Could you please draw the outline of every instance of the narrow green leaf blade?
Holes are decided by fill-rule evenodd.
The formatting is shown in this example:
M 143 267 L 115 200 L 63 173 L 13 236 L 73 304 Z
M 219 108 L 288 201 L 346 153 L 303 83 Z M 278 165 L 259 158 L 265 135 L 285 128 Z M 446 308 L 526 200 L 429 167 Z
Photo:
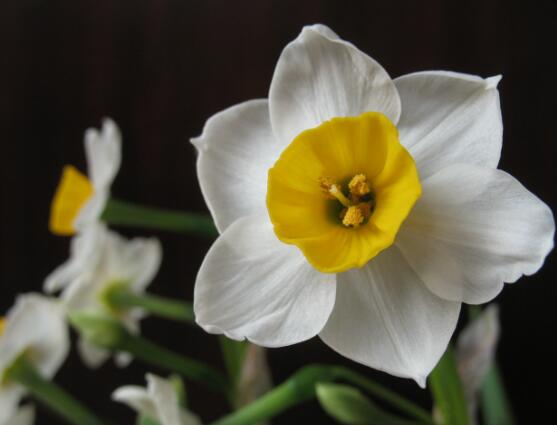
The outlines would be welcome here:
M 419 423 L 399 418 L 382 410 L 367 398 L 358 390 L 348 385 L 325 383 L 317 384 L 316 391 L 317 397 L 323 409 L 332 417 L 342 424 L 351 425 L 412 425 Z
M 449 347 L 429 377 L 429 384 L 435 404 L 439 410 L 442 416 L 444 425 L 469 425 L 470 422 L 465 395 L 458 372 L 453 349 Z
M 485 425 L 516 425 L 513 415 L 511 405 L 508 399 L 501 376 L 499 369 L 495 364 L 489 371 L 486 377 L 481 390 L 481 405 L 483 417 Z

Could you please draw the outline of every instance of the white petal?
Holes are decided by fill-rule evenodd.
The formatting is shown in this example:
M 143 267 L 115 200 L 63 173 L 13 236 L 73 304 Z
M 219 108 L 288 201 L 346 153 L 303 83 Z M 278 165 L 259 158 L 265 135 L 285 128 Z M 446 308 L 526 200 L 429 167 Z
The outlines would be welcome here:
M 112 400 L 125 404 L 136 411 L 139 414 L 145 415 L 154 419 L 158 419 L 156 407 L 154 402 L 145 388 L 138 386 L 124 386 L 115 390 L 112 395 Z
M 74 280 L 94 269 L 99 263 L 107 232 L 103 224 L 88 226 L 84 231 L 77 234 L 72 238 L 70 248 L 70 258 L 63 264 L 54 270 L 46 279 L 44 283 L 44 290 L 49 293 L 55 292 L 64 288 L 71 284 Z
M 198 150 L 197 170 L 201 189 L 218 229 L 221 232 L 238 218 L 248 215 L 267 212 L 265 202 L 268 170 L 278 158 L 281 150 L 271 131 L 267 100 L 252 100 L 231 107 L 214 115 L 208 120 L 200 137 L 190 140 Z
M 80 210 L 73 224 L 77 232 L 82 232 L 89 226 L 99 222 L 110 196 L 109 188 L 96 189 L 90 198 Z
M 21 385 L 7 382 L 0 385 L 0 425 L 12 425 L 13 416 L 17 414 L 18 405 L 21 399 L 25 396 L 26 390 Z M 0 369 L 0 375 L 2 372 Z
M 26 294 L 18 296 L 16 303 L 9 311 L 6 318 L 7 322 L 4 334 L 0 338 L 0 374 L 14 362 L 21 353 L 28 352 L 28 358 L 42 376 L 48 379 L 53 377 L 66 358 L 69 350 L 69 344 L 68 331 L 65 319 L 65 313 L 59 302 L 38 294 Z
M 461 164 L 448 167 L 423 182 L 423 194 L 400 231 L 396 242 L 406 258 L 428 287 L 439 296 L 446 299 L 475 304 L 489 301 L 499 293 L 503 286 L 503 282 L 514 282 L 523 275 L 531 275 L 541 267 L 545 258 L 552 248 L 555 226 L 551 209 L 510 175 L 500 170 L 470 165 Z
M 160 422 L 161 425 L 181 425 L 181 417 L 178 398 L 171 382 L 151 374 L 147 374 L 148 390 L 149 394 L 155 405 L 157 413 L 156 419 Z
M 194 308 L 197 322 L 208 332 L 225 334 L 230 338 L 240 340 L 245 338 L 259 345 L 271 347 L 290 345 L 313 337 L 322 329 L 333 307 L 335 295 L 335 275 L 320 273 L 310 266 L 297 248 L 277 240 L 268 217 L 252 217 L 242 218 L 230 226 L 216 241 L 207 255 L 198 274 L 194 294 Z
M 88 129 L 85 134 L 85 148 L 88 167 L 88 173 L 91 180 L 96 191 L 108 190 L 114 179 L 121 165 L 121 138 L 120 131 L 116 124 L 111 120 L 107 118 L 103 120 L 101 132 L 93 128 Z
M 501 76 L 484 79 L 471 75 L 440 71 L 430 71 L 405 75 L 394 80 L 400 96 L 402 109 L 398 126 L 401 143 L 407 148 L 417 163 L 421 178 L 425 178 L 441 168 L 456 162 L 475 164 L 496 168 L 500 158 L 503 129 L 498 91 L 496 87 Z
M 334 117 L 345 116 L 356 116 L 368 111 L 382 112 L 396 124 L 400 114 L 400 100 L 393 82 L 381 65 L 349 43 L 340 39 L 330 30 L 322 25 L 304 28 L 298 38 L 286 46 L 280 57 L 275 70 L 270 90 L 269 101 L 273 132 L 284 148 L 300 133 L 304 130 L 315 127 Z
M 162 255 L 160 243 L 156 238 L 140 238 L 128 239 L 110 230 L 105 230 L 105 235 L 101 245 L 97 247 L 100 257 L 92 269 L 85 269 L 66 289 L 62 295 L 67 307 L 73 310 L 94 309 L 103 308 L 99 298 L 108 285 L 118 282 L 127 283 L 132 291 L 140 294 L 152 280 L 160 265 Z
M 110 232 L 106 247 L 105 257 L 106 261 L 105 265 L 107 274 L 110 280 L 118 280 L 130 282 L 130 289 L 136 293 L 142 293 L 151 282 L 156 274 L 160 266 L 162 258 L 162 248 L 160 242 L 155 238 L 139 238 L 128 239 L 121 236 L 115 232 Z
M 34 407 L 30 405 L 27 405 L 20 408 L 14 417 L 10 419 L 9 424 L 7 421 L 5 425 L 33 425 L 35 421 L 35 411 Z
M 338 276 L 337 300 L 330 318 L 320 336 L 328 345 L 341 354 L 353 360 L 396 376 L 412 378 L 423 388 L 427 376 L 435 366 L 447 347 L 456 325 L 460 309 L 460 303 L 442 300 L 430 292 L 404 259 L 396 247 L 392 247 L 373 259 L 361 269 L 352 269 Z

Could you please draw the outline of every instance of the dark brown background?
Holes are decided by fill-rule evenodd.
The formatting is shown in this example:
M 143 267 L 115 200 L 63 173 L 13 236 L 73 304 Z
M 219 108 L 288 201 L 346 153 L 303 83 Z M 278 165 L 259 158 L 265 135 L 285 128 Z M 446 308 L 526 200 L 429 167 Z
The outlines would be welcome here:
M 0 313 L 12 303 L 16 293 L 40 289 L 44 276 L 67 257 L 68 240 L 47 233 L 48 206 L 63 165 L 69 162 L 85 169 L 82 138 L 85 127 L 98 126 L 103 115 L 113 117 L 122 128 L 124 139 L 124 162 L 113 191 L 117 197 L 152 205 L 206 212 L 196 179 L 193 150 L 187 138 L 199 134 L 206 119 L 223 108 L 250 98 L 266 97 L 274 66 L 282 47 L 296 36 L 303 25 L 320 22 L 330 25 L 336 32 L 379 60 L 393 76 L 418 70 L 445 69 L 487 75 L 504 74 L 500 87 L 505 127 L 505 140 L 501 167 L 513 174 L 554 209 L 557 203 L 554 186 L 555 176 L 555 39 L 556 9 L 553 1 L 512 2 L 504 1 L 368 1 L 360 2 L 272 1 L 151 1 L 1 0 L 0 5 L 0 60 L 1 214 Z M 555 256 L 550 256 L 543 271 L 506 289 L 497 301 L 502 305 L 503 335 L 499 356 L 520 422 L 531 423 L 552 404 L 554 391 L 544 388 L 544 383 L 553 381 L 555 349 L 549 346 L 555 334 Z M 74 353 L 59 374 L 57 381 L 100 413 L 130 425 L 133 415 L 125 408 L 109 401 L 109 393 L 118 385 L 143 382 L 144 367 L 136 363 L 124 371 L 107 364 L 97 373 L 85 369 Z M 195 273 L 210 243 L 191 237 L 160 234 L 166 252 L 162 268 L 152 288 L 152 292 L 191 299 Z M 216 340 L 200 331 L 149 318 L 143 327 L 147 336 L 190 355 L 220 365 Z M 279 382 L 305 363 L 318 361 L 341 362 L 352 366 L 316 340 L 269 352 L 275 381 Z M 193 406 L 206 422 L 224 413 L 224 402 L 194 385 L 188 386 Z M 283 415 L 276 423 L 331 423 L 314 402 Z M 393 378 L 365 368 L 358 369 L 427 405 L 430 398 L 410 381 Z M 60 423 L 41 409 L 38 424 Z M 139 230 L 127 234 L 148 234 Z

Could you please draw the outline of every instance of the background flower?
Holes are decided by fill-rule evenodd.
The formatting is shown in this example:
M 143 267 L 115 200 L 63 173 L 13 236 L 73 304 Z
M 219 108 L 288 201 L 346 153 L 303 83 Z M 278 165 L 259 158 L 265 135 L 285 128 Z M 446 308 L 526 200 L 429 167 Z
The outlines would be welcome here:
M 5 373 L 21 355 L 25 355 L 26 358 L 44 378 L 50 379 L 54 376 L 66 358 L 69 351 L 69 337 L 63 307 L 57 301 L 38 294 L 27 294 L 18 296 L 15 304 L 7 313 L 5 317 L 5 326 L 0 337 L 0 424 L 15 416 L 19 402 L 26 392 L 25 388 L 18 384 L 5 379 Z M 29 413 L 22 413 L 26 418 Z
M 143 316 L 142 310 L 136 309 L 121 311 L 114 311 L 103 300 L 104 293 L 115 285 L 124 285 L 130 292 L 138 294 L 143 293 L 158 271 L 162 257 L 162 247 L 156 238 L 138 238 L 128 239 L 119 235 L 102 224 L 91 224 L 72 239 L 70 258 L 50 274 L 45 281 L 45 290 L 52 292 L 63 289 L 61 297 L 65 306 L 70 312 L 81 311 L 99 311 L 116 318 L 124 324 L 128 330 L 135 333 L 139 333 L 139 321 Z M 84 361 L 91 367 L 98 367 L 109 357 L 109 353 L 80 339 L 79 350 Z M 122 353 L 116 357 L 122 367 L 130 362 L 129 356 Z

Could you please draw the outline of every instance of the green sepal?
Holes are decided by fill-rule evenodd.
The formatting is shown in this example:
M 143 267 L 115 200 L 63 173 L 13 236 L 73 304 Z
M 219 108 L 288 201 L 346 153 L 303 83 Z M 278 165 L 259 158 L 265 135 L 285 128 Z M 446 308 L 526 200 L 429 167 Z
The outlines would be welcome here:
M 358 390 L 348 385 L 328 383 L 317 384 L 316 393 L 319 402 L 324 410 L 332 417 L 342 424 L 351 425 L 412 425 L 419 424 L 419 422 L 403 419 L 388 413 L 383 410 L 365 396 Z

